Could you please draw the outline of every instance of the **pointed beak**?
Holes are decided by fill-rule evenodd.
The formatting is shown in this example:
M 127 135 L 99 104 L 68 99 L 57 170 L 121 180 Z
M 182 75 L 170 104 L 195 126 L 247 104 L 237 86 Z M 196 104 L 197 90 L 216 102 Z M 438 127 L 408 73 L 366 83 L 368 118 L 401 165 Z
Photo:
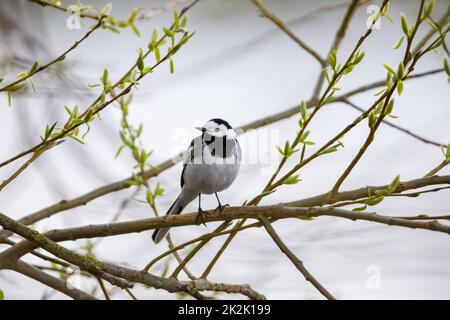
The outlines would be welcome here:
M 200 130 L 198 131 L 205 132 L 206 130 L 206 128 L 202 127 L 195 127 L 195 129 Z

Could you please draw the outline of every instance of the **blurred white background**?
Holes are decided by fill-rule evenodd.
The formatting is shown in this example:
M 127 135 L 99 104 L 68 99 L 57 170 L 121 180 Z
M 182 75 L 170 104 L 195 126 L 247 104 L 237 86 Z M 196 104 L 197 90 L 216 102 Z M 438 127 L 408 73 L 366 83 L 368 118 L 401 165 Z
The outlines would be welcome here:
M 266 19 L 258 17 L 256 9 L 248 0 L 203 0 L 189 12 L 188 29 L 196 31 L 195 37 L 175 55 L 175 74 L 170 75 L 168 63 L 143 80 L 136 91 L 130 114 L 130 122 L 144 124 L 143 142 L 148 150 L 155 150 L 150 161 L 156 165 L 185 148 L 195 133 L 193 127 L 215 117 L 225 118 L 235 127 L 291 107 L 310 96 L 320 69 L 316 61 Z M 448 235 L 331 218 L 319 218 L 313 221 L 293 219 L 277 222 L 274 228 L 322 284 L 339 299 L 450 299 L 450 243 Z M 118 35 L 107 30 L 97 31 L 64 60 L 61 79 L 53 74 L 35 76 L 37 95 L 30 92 L 13 98 L 13 107 L 7 108 L 7 94 L 0 94 L 0 159 L 5 159 L 36 143 L 46 124 L 65 120 L 64 105 L 87 106 L 99 90 L 86 87 L 88 83 L 96 83 L 104 68 L 108 68 L 112 80 L 120 77 L 136 59 L 138 47 L 146 47 L 153 28 L 171 25 L 171 10 L 136 24 L 142 34 L 140 38 L 127 29 Z M 84 146 L 70 140 L 47 153 L 0 193 L 0 212 L 18 218 L 63 199 L 73 198 L 97 187 L 129 176 L 133 162 L 125 152 L 115 161 L 114 154 L 120 143 L 118 132 L 121 111 L 115 105 L 103 112 L 101 121 L 95 121 Z M 210 275 L 210 280 L 234 283 L 248 283 L 271 299 L 321 299 L 320 294 L 305 281 L 262 229 L 251 229 L 237 236 Z M 83 35 L 92 21 L 85 20 L 82 30 L 67 30 L 65 13 L 28 2 L 8 0 L 0 3 L 2 19 L 12 19 L 24 30 L 15 32 L 10 21 L 3 21 L 10 29 L 2 29 L 0 41 L 1 62 L 14 55 L 32 60 L 38 56 L 42 63 L 62 52 Z M 439 148 L 416 140 L 390 127 L 383 126 L 366 154 L 345 182 L 342 190 L 389 183 L 398 173 L 404 181 L 420 177 L 443 160 Z M 395 123 L 440 143 L 448 143 L 450 113 L 447 77 L 442 73 L 405 83 L 405 93 L 396 102 Z M 266 1 L 266 6 L 289 26 L 303 40 L 323 55 L 327 53 L 348 1 Z M 380 30 L 376 30 L 364 44 L 365 60 L 341 83 L 342 93 L 385 77 L 383 62 L 396 67 L 403 51 L 392 48 L 402 34 L 398 16 L 403 12 L 412 20 L 416 15 L 418 1 L 393 1 L 390 12 L 395 26 L 384 20 Z M 285 186 L 264 200 L 263 205 L 303 198 L 328 191 L 359 149 L 367 134 L 367 126 L 362 124 L 342 140 L 347 148 L 313 162 L 301 171 L 302 182 L 294 186 Z M 261 155 L 261 165 L 244 164 L 234 185 L 220 195 L 223 202 L 238 205 L 256 195 L 268 181 L 267 161 L 273 164 L 280 159 L 274 146 L 294 137 L 298 120 L 295 116 L 260 129 L 274 130 L 280 141 L 272 141 Z M 104 239 L 95 250 L 99 258 L 141 268 L 154 257 L 166 249 L 166 244 L 154 245 L 148 232 Z M 40 230 L 109 222 L 122 201 L 131 195 L 132 190 L 125 190 L 96 200 L 83 207 L 60 213 L 33 226 Z M 446 190 L 413 198 L 390 197 L 373 209 L 388 215 L 449 214 L 449 194 Z M 312 122 L 310 139 L 320 146 L 356 117 L 358 112 L 338 102 L 324 108 Z M 17 273 L 0 271 L 0 287 L 8 299 L 38 299 L 51 291 Z M 163 214 L 179 193 L 180 164 L 151 181 L 159 181 L 167 191 L 158 203 L 158 208 Z M 341 60 L 348 55 L 357 40 L 366 31 L 367 3 L 356 12 L 338 56 Z M 165 5 L 166 1 L 136 1 L 113 1 L 112 15 L 124 19 L 134 7 L 149 9 Z M 210 242 L 188 266 L 192 272 L 199 275 L 222 243 L 222 238 Z M 176 228 L 171 233 L 176 244 L 213 229 L 216 224 L 209 224 L 206 230 L 204 226 Z M 121 221 L 149 217 L 154 215 L 145 204 L 134 200 L 121 216 Z M 177 298 L 163 291 L 136 286 L 134 293 L 140 299 Z M 430 53 L 418 65 L 416 73 L 442 67 L 442 56 Z M 380 269 L 381 288 L 374 290 L 367 287 L 370 265 Z M 374 100 L 375 90 L 351 98 L 361 107 L 368 108 Z M 446 10 L 449 0 L 436 1 L 435 18 Z M 216 208 L 215 196 L 203 196 L 204 208 Z M 255 132 L 239 137 L 245 153 Z M 0 180 L 5 179 L 14 167 L 0 169 Z M 23 31 L 42 44 L 31 46 Z M 89 1 L 94 6 L 102 8 L 107 1 Z M 63 244 L 71 248 L 82 245 L 85 241 Z M 128 298 L 124 293 L 117 292 L 113 298 Z M 58 292 L 50 298 L 67 298 Z M 423 36 L 429 27 L 425 25 L 418 37 Z M 163 263 L 153 270 L 160 275 Z M 197 209 L 194 202 L 185 211 Z M 449 167 L 440 174 L 450 174 Z M 187 2 L 175 6 L 180 10 Z

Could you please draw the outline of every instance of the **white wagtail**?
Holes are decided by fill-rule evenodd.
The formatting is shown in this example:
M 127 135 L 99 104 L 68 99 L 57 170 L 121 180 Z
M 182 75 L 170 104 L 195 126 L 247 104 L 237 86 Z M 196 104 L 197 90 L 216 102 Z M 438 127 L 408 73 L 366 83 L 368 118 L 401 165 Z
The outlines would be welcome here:
M 237 176 L 239 169 L 241 158 L 241 149 L 235 132 L 228 122 L 217 118 L 209 121 L 202 127 L 197 127 L 203 134 L 193 139 L 190 146 L 184 154 L 184 164 L 181 176 L 181 185 L 182 191 L 175 201 L 169 209 L 166 215 L 180 214 L 184 207 L 186 206 L 198 196 L 199 200 L 198 216 L 203 222 L 203 211 L 201 207 L 201 194 L 215 194 L 218 202 L 217 209 L 221 210 L 228 205 L 222 205 L 217 194 L 217 193 L 226 189 L 231 185 Z M 154 231 L 152 238 L 155 243 L 160 242 L 168 232 L 170 228 L 161 228 Z

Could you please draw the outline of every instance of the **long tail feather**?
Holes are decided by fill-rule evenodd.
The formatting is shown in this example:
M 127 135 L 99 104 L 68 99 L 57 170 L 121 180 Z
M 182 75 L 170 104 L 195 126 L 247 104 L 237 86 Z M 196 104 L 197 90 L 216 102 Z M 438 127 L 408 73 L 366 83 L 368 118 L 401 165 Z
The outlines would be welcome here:
M 180 214 L 185 206 L 190 203 L 193 199 L 195 199 L 197 195 L 184 189 L 183 189 L 179 196 L 178 197 L 174 202 L 167 212 L 166 215 Z M 168 232 L 170 228 L 166 227 L 167 228 L 163 228 L 157 229 L 153 232 L 152 237 L 153 241 L 154 241 L 156 245 L 158 243 L 165 237 Z

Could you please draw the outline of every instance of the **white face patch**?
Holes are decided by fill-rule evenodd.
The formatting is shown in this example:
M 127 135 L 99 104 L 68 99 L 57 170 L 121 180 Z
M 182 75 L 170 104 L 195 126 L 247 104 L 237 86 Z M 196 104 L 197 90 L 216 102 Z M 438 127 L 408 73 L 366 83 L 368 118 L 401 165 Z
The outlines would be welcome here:
M 204 126 L 205 129 L 206 127 L 206 131 L 209 135 L 217 137 L 222 137 L 228 135 L 232 130 L 234 134 L 234 132 L 232 129 L 230 130 L 223 124 L 219 124 L 213 121 L 208 121 Z

